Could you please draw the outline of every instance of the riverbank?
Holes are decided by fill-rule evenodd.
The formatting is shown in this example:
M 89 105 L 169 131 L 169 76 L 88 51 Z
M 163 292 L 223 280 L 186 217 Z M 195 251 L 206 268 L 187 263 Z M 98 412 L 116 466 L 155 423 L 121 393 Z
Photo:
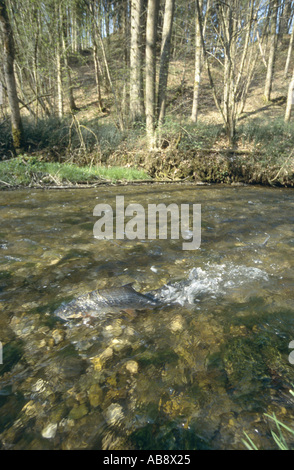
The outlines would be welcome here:
M 118 153 L 108 158 L 108 165 L 93 165 L 79 166 L 75 164 L 42 161 L 42 157 L 24 155 L 5 161 L 0 162 L 0 190 L 14 189 L 26 187 L 34 188 L 65 189 L 77 187 L 95 187 L 100 185 L 111 184 L 147 183 L 162 182 L 193 182 L 197 184 L 253 184 L 269 186 L 294 187 L 294 160 L 293 153 L 277 161 L 269 162 L 263 159 L 260 152 L 249 152 L 225 149 L 208 149 L 184 151 L 174 149 L 172 150 L 163 150 L 151 153 L 139 152 L 134 156 L 127 153 Z
M 262 152 L 256 150 L 252 151 L 227 149 L 205 149 L 203 148 L 198 150 L 194 149 L 184 151 L 175 149 L 158 151 L 153 153 L 149 153 L 143 152 L 131 157 L 133 162 L 139 167 L 144 168 L 152 178 L 159 180 L 170 180 L 189 181 L 202 184 L 217 184 L 221 183 L 228 184 L 255 184 L 269 186 L 294 187 L 294 153 L 276 158 L 265 158 Z M 127 155 L 118 156 L 117 153 L 114 157 L 110 157 L 109 161 L 116 165 L 123 164 L 127 165 L 131 163 Z
M 79 123 L 83 134 L 82 144 L 73 131 L 70 118 L 59 121 L 55 119 L 40 120 L 37 125 L 28 120 L 25 121 L 26 140 L 31 144 L 18 158 L 9 158 L 12 154 L 9 145 L 9 128 L 4 126 L 0 127 L 0 160 L 0 189 L 20 187 L 69 187 L 80 185 L 115 184 L 119 182 L 158 181 L 186 181 L 204 184 L 254 184 L 271 186 L 294 187 L 294 129 L 292 123 L 285 123 L 281 116 L 245 118 L 240 120 L 234 147 L 229 144 L 221 124 L 200 121 L 195 125 L 188 120 L 182 121 L 171 117 L 167 118 L 158 141 L 158 148 L 151 152 L 147 150 L 145 130 L 138 125 L 123 132 L 118 130 L 113 122 L 106 123 L 97 118 L 90 121 L 90 117 Z M 277 111 L 275 102 L 270 108 L 273 113 Z
M 151 179 L 145 171 L 132 167 L 127 167 L 115 166 L 109 167 L 88 165 L 81 167 L 75 164 L 42 161 L 42 157 L 22 155 L 6 161 L 0 162 L 0 189 L 11 189 L 23 187 L 44 188 L 48 187 L 61 188 L 85 186 L 104 184 L 114 184 L 120 181 L 127 181 L 146 180 Z

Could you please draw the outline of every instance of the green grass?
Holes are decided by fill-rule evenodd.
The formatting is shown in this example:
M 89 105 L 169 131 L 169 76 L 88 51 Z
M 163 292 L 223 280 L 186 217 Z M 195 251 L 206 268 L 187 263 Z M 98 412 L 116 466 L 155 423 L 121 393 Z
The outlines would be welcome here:
M 285 437 L 283 433 L 283 429 L 286 430 L 292 437 L 294 434 L 294 430 L 290 428 L 284 424 L 276 418 L 275 414 L 271 415 L 265 414 L 265 418 L 266 417 L 273 421 L 276 427 L 276 432 L 271 429 L 271 434 L 273 439 L 277 446 L 278 450 L 293 450 L 289 446 Z M 259 450 L 258 448 L 249 436 L 245 432 L 246 439 L 242 440 L 243 443 L 248 450 Z
M 35 157 L 29 157 L 25 155 L 5 161 L 0 162 L 0 186 L 24 186 L 36 184 L 54 184 L 61 185 L 65 183 L 92 183 L 99 180 L 106 180 L 112 182 L 123 180 L 129 181 L 146 179 L 150 178 L 147 173 L 142 170 L 130 167 L 120 167 L 86 166 L 80 167 L 74 164 L 70 164 L 53 162 L 44 162 L 40 161 Z
M 264 414 L 270 421 L 274 423 L 276 430 L 271 430 L 271 434 L 273 439 L 277 446 L 277 450 L 293 450 L 289 445 L 286 438 L 284 434 L 285 430 L 289 437 L 290 436 L 293 442 L 294 430 L 283 423 L 278 419 L 274 413 L 272 415 Z M 244 432 L 246 439 L 241 440 L 248 450 L 259 450 L 256 445 L 248 435 Z M 291 395 L 294 396 L 293 390 L 290 390 Z
M 252 143 L 256 148 L 262 152 L 265 166 L 272 163 L 282 164 L 285 160 L 285 158 L 288 158 L 294 147 L 294 130 L 293 123 L 285 123 L 282 118 L 277 118 L 272 120 L 268 119 L 255 118 L 245 123 L 239 125 L 237 134 L 239 139 L 243 144 Z

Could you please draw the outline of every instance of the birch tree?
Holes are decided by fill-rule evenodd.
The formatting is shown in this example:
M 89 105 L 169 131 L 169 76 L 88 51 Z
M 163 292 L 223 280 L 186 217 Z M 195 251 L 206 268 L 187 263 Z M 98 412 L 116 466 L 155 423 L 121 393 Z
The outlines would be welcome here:
M 206 25 L 209 11 L 210 7 L 210 0 L 207 0 L 206 4 L 206 8 L 205 15 L 203 15 L 203 0 L 200 0 L 199 5 L 199 10 L 203 19 L 199 18 L 197 8 L 195 12 L 195 69 L 194 78 L 193 99 L 191 117 L 192 122 L 197 122 L 198 114 L 199 98 L 201 75 L 202 71 L 203 59 L 203 53 L 201 41 L 201 24 L 203 24 L 203 36 L 205 39 Z
M 290 63 L 293 47 L 294 33 L 294 24 L 292 27 L 292 31 L 290 37 L 289 45 L 287 55 L 284 72 L 284 78 L 287 78 L 289 69 Z M 293 20 L 293 16 L 292 14 L 292 18 Z
M 156 48 L 157 28 L 157 24 L 159 5 L 159 0 L 148 0 L 146 36 L 146 99 L 145 97 L 146 102 L 145 106 L 146 112 L 146 129 L 149 146 L 150 149 L 154 148 L 156 143 L 155 140 L 155 108 L 156 86 Z
M 143 0 L 131 0 L 131 33 L 130 56 L 130 113 L 131 121 L 135 121 L 144 114 L 143 80 L 142 71 L 142 58 L 141 49 L 142 45 L 141 40 L 141 18 L 143 10 Z
M 161 48 L 160 61 L 159 81 L 158 90 L 158 112 L 157 114 L 159 127 L 161 127 L 163 123 L 165 118 L 166 106 L 166 93 L 168 78 L 168 73 L 170 57 L 170 52 L 172 29 L 174 14 L 175 4 L 175 0 L 166 0 L 165 5 L 165 9 L 163 27 Z
M 266 76 L 264 92 L 264 96 L 266 101 L 270 101 L 273 80 L 275 59 L 277 44 L 277 24 L 279 0 L 273 0 L 272 5 L 270 5 L 271 26 L 270 33 L 270 47 L 267 68 L 267 72 Z
M 294 102 L 294 70 L 293 68 L 292 78 L 288 88 L 287 102 L 286 107 L 285 118 L 285 122 L 289 122 L 291 117 L 292 109 Z

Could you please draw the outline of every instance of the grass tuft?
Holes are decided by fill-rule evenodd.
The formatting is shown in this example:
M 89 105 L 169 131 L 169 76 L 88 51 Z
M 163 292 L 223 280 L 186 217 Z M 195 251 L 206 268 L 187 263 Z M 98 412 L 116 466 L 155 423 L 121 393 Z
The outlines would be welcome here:
M 112 182 L 123 180 L 129 181 L 136 180 L 144 180 L 150 178 L 145 171 L 134 168 L 120 167 L 87 166 L 81 167 L 74 164 L 63 164 L 56 162 L 46 162 L 40 161 L 35 157 L 30 157 L 25 155 L 5 161 L 0 162 L 0 185 L 17 186 L 39 184 L 53 184 L 61 185 L 65 182 L 70 183 L 92 183 L 99 180 L 106 180 Z
M 286 431 L 288 437 L 293 440 L 294 434 L 294 429 L 291 428 L 283 423 L 278 419 L 274 413 L 271 415 L 265 413 L 264 416 L 271 420 L 274 424 L 277 432 L 271 429 L 271 435 L 279 450 L 294 450 L 290 448 L 284 433 Z M 242 439 L 242 442 L 248 450 L 259 450 L 255 444 L 245 431 L 244 433 L 246 439 Z M 293 390 L 290 390 L 290 394 L 294 396 Z

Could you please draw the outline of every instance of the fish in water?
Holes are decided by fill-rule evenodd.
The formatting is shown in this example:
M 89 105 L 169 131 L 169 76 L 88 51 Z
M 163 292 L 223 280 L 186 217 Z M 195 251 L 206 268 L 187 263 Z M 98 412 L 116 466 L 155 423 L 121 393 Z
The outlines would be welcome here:
M 195 303 L 200 301 L 204 296 L 211 295 L 215 296 L 224 294 L 228 288 L 236 288 L 240 282 L 244 285 L 244 279 L 253 280 L 261 279 L 267 281 L 268 277 L 266 273 L 255 267 L 253 268 L 230 265 L 226 273 L 224 270 L 224 265 L 212 265 L 207 272 L 199 268 L 192 268 L 185 278 L 165 285 L 157 289 L 145 294 L 138 292 L 129 284 L 119 287 L 114 287 L 107 289 L 96 290 L 80 296 L 67 304 L 63 304 L 55 311 L 55 315 L 67 321 L 68 319 L 92 317 L 102 320 L 107 317 L 108 314 L 124 312 L 129 313 L 153 309 L 164 306 L 184 306 L 193 309 Z
M 161 304 L 162 303 L 150 294 L 143 294 L 136 291 L 129 283 L 128 285 L 106 289 L 96 290 L 80 296 L 65 305 L 61 305 L 55 312 L 55 315 L 64 320 L 83 318 L 90 317 L 101 318 L 107 314 L 122 312 L 124 311 L 128 313 L 141 310 L 152 309 Z
M 198 297 L 203 290 L 206 291 L 203 281 L 198 282 L 198 270 L 194 268 L 190 271 L 188 278 L 183 279 L 171 284 L 167 284 L 160 288 L 145 294 L 136 291 L 131 284 L 124 285 L 120 287 L 113 287 L 106 289 L 96 290 L 80 296 L 67 304 L 62 304 L 55 312 L 56 315 L 64 320 L 92 317 L 102 320 L 108 314 L 120 313 L 121 312 L 131 313 L 138 311 L 148 310 L 165 305 L 181 305 L 194 304 L 196 295 Z

